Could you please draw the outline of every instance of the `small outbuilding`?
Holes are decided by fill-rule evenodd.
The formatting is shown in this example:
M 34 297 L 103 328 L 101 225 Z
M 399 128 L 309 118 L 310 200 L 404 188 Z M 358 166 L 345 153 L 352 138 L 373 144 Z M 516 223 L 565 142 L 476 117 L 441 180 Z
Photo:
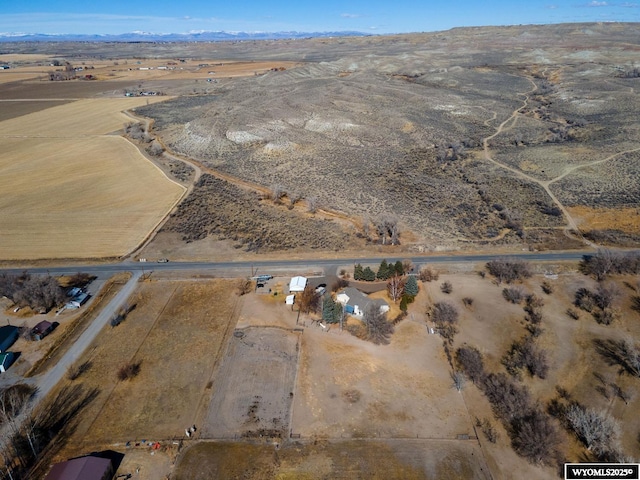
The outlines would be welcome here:
M 291 295 L 287 295 L 285 299 L 285 304 L 288 305 L 293 305 L 295 302 L 295 295 L 293 294 L 289 294 Z
M 4 353 L 9 348 L 13 345 L 18 338 L 19 334 L 19 330 L 17 326 L 8 325 L 0 327 L 0 353 Z
M 33 339 L 38 341 L 41 340 L 49 334 L 55 328 L 53 323 L 46 321 L 40 321 L 31 331 L 31 335 Z
M 293 293 L 294 292 L 303 292 L 306 286 L 307 282 L 307 278 L 300 276 L 296 276 L 291 279 L 289 286 L 289 292 Z
M 0 373 L 4 373 L 14 362 L 16 358 L 16 355 L 12 352 L 6 352 L 0 354 Z
M 107 458 L 102 458 L 91 456 L 85 456 L 59 463 L 54 465 L 43 480 L 112 480 L 114 473 L 112 461 Z

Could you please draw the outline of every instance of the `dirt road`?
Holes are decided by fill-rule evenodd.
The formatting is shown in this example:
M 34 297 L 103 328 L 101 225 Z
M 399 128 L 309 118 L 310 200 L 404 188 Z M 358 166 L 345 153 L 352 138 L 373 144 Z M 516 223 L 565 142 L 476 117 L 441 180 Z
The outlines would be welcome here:
M 68 369 L 82 354 L 85 351 L 109 320 L 127 300 L 131 295 L 136 287 L 138 280 L 142 276 L 142 271 L 136 271 L 120 291 L 98 315 L 76 342 L 53 368 L 40 376 L 36 377 L 36 384 L 38 388 L 38 394 L 37 399 L 42 399 L 48 394 L 63 377 Z

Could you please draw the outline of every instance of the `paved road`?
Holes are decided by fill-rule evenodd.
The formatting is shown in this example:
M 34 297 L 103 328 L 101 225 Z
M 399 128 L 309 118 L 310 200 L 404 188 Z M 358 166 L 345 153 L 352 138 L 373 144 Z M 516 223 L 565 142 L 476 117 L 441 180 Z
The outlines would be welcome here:
M 266 273 L 268 268 L 293 270 L 298 269 L 320 269 L 342 265 L 350 265 L 357 263 L 377 265 L 384 258 L 390 261 L 409 259 L 416 265 L 442 263 L 484 263 L 498 257 L 520 258 L 531 262 L 580 260 L 584 255 L 594 253 L 593 249 L 579 251 L 555 252 L 525 252 L 507 255 L 487 254 L 434 255 L 411 257 L 404 256 L 396 258 L 388 256 L 353 258 L 298 259 L 284 260 L 265 260 L 226 262 L 170 262 L 166 263 L 138 262 L 127 261 L 113 264 L 93 264 L 56 267 L 20 268 L 0 269 L 0 273 L 17 274 L 26 271 L 33 273 L 49 273 L 53 275 L 70 274 L 78 272 L 84 272 L 92 274 L 132 271 L 136 272 L 207 270 L 219 272 L 227 271 L 232 272 L 245 271 L 239 275 L 247 275 L 252 271 L 259 270 Z
M 111 318 L 127 300 L 133 292 L 140 277 L 143 272 L 135 271 L 131 278 L 121 289 L 116 295 L 104 308 L 82 334 L 74 344 L 64 355 L 55 366 L 40 376 L 34 377 L 38 388 L 38 398 L 44 398 L 64 376 L 69 366 L 76 362 Z

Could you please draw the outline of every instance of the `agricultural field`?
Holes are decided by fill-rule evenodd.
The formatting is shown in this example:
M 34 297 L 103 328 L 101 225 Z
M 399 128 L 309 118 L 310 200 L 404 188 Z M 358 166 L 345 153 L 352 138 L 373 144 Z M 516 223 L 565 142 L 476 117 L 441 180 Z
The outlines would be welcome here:
M 4 154 L 0 162 L 0 203 L 3 228 L 0 237 L 3 247 L 1 256 L 5 260 L 31 260 L 45 258 L 92 258 L 124 256 L 142 242 L 184 194 L 184 188 L 170 180 L 153 164 L 142 156 L 136 147 L 123 138 L 107 134 L 119 130 L 129 118 L 121 111 L 142 104 L 147 100 L 122 98 L 118 99 L 87 99 L 43 110 L 0 122 L 0 136 L 3 140 Z

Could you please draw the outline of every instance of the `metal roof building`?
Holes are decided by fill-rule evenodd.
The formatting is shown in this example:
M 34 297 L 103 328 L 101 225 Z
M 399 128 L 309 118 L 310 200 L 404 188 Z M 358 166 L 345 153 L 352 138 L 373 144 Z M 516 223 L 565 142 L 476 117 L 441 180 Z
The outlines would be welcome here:
M 7 325 L 0 327 L 0 353 L 6 352 L 8 348 L 10 348 L 17 339 L 19 335 L 18 327 L 16 326 Z
M 90 456 L 86 456 L 55 464 L 47 475 L 43 480 L 111 480 L 114 474 L 113 465 L 110 459 Z

